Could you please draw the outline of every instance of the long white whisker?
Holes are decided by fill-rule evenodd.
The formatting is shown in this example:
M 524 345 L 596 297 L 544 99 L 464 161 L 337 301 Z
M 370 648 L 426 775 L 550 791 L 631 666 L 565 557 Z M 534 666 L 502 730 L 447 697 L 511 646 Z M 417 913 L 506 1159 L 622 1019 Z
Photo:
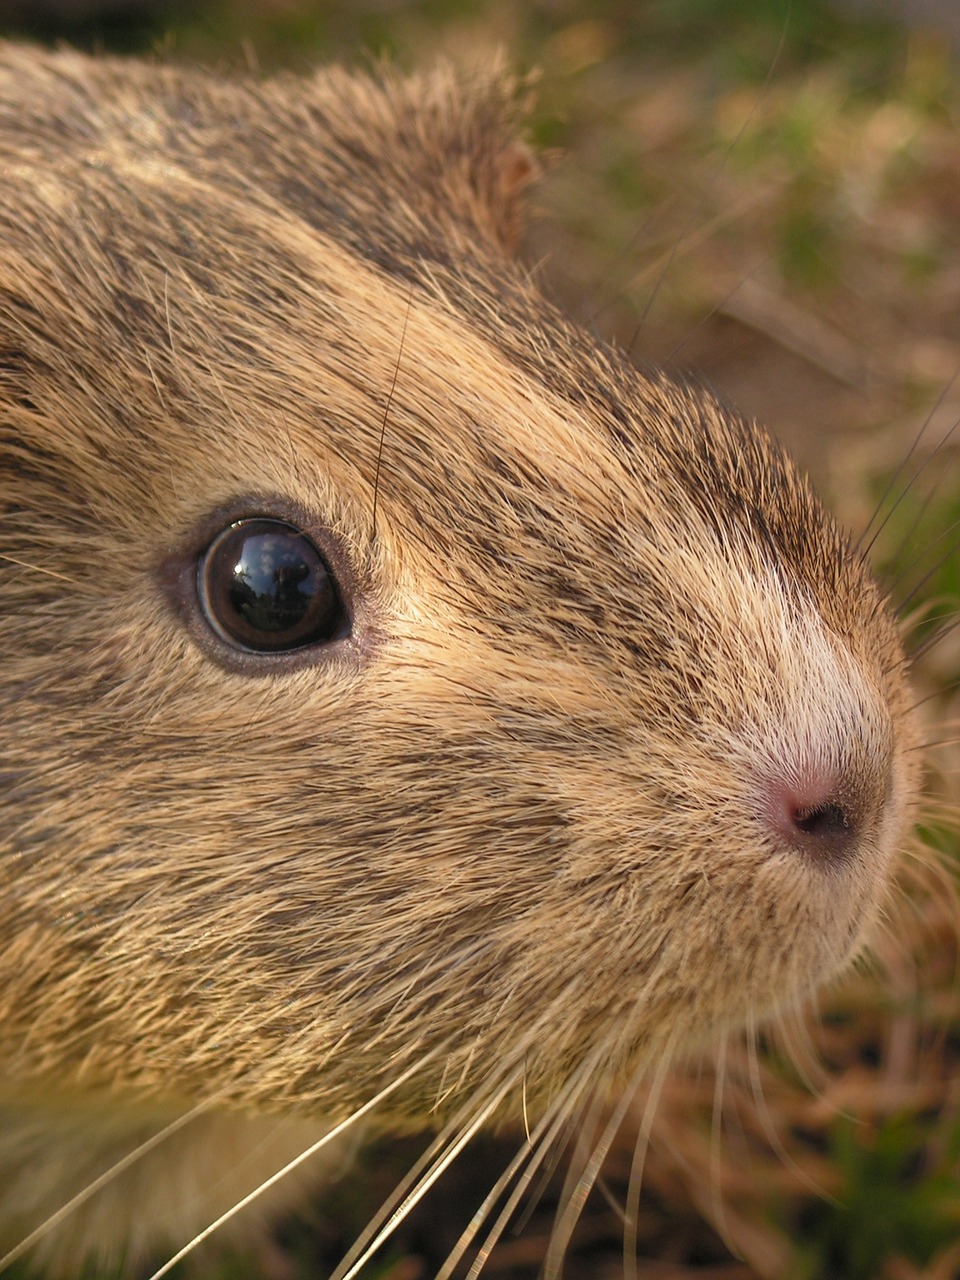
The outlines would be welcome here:
M 388 1238 L 445 1171 L 457 1156 L 501 1104 L 509 1092 L 513 1080 L 508 1080 L 479 1111 L 455 1141 L 451 1143 L 441 1158 L 437 1160 L 428 1174 L 408 1193 L 355 1261 L 344 1271 L 342 1264 L 335 1271 L 329 1280 L 353 1280 L 384 1241 Z
M 335 1277 L 347 1272 L 366 1249 L 368 1244 L 388 1220 L 394 1221 L 394 1211 L 399 1204 L 404 1203 L 410 1195 L 416 1194 L 422 1177 L 429 1177 L 435 1161 L 446 1150 L 454 1135 L 458 1134 L 477 1106 L 481 1104 L 484 1096 L 482 1092 L 479 1098 L 474 1096 L 455 1112 L 368 1222 L 363 1231 L 339 1263 L 337 1270 L 333 1273 Z
M 546 1158 L 568 1120 L 575 1100 L 589 1079 L 596 1063 L 587 1059 L 566 1083 L 535 1128 L 477 1210 L 438 1274 L 435 1280 L 449 1280 L 457 1263 L 476 1235 L 480 1226 L 487 1218 L 498 1198 L 513 1179 L 526 1160 L 527 1166 L 479 1248 L 466 1280 L 476 1280 L 538 1170 Z
M 517 1220 L 516 1229 L 521 1230 L 523 1225 L 529 1218 L 546 1193 L 548 1186 L 573 1139 L 578 1137 L 583 1127 L 581 1119 L 577 1112 L 572 1107 L 560 1120 L 556 1132 L 552 1134 L 547 1148 L 541 1161 L 540 1176 L 537 1184 L 528 1194 L 528 1206 L 521 1217 Z M 594 1061 L 601 1060 L 598 1055 Z
M 576 1140 L 574 1150 L 568 1159 L 564 1182 L 560 1191 L 554 1225 L 544 1271 L 545 1276 L 555 1274 L 547 1269 L 552 1266 L 558 1272 L 573 1230 L 582 1211 L 582 1205 L 578 1208 L 570 1224 L 566 1239 L 557 1252 L 554 1248 L 560 1222 L 566 1222 L 566 1214 L 575 1198 L 580 1182 L 585 1175 L 590 1163 L 588 1135 L 594 1135 L 597 1131 L 602 1117 L 608 1110 L 608 1095 L 600 1088 L 594 1087 L 588 1107 L 584 1108 L 576 1128 Z
M 659 1104 L 667 1075 L 673 1064 L 676 1037 L 670 1038 L 658 1062 L 643 1111 L 630 1171 L 624 1218 L 623 1251 L 624 1273 L 627 1280 L 634 1280 L 637 1275 L 637 1255 L 638 1249 L 637 1230 L 643 1174 L 653 1123 Z M 647 1064 L 643 1062 L 634 1075 L 626 1092 L 627 1098 L 632 1102 L 647 1072 Z
M 567 1006 L 573 987 L 564 990 L 557 999 L 526 1032 L 525 1036 L 513 1049 L 509 1058 L 499 1064 L 499 1069 L 486 1080 L 481 1089 L 459 1108 L 381 1206 L 343 1258 L 330 1280 L 345 1280 L 400 1223 L 474 1134 L 479 1126 L 475 1118 L 479 1108 L 484 1116 L 489 1115 L 521 1078 L 526 1089 L 526 1057 L 544 1027 L 549 1027 L 558 1010 Z M 488 1108 L 485 1100 L 494 1095 L 493 1102 Z
M 808 1030 L 804 1024 L 798 1006 L 790 1006 L 778 1011 L 773 1026 L 782 1050 L 786 1054 L 792 1069 L 808 1092 L 814 1096 L 822 1096 L 825 1074 L 823 1063 L 818 1058 Z
M 819 1198 L 835 1205 L 839 1203 L 836 1198 L 829 1193 L 796 1162 L 787 1150 L 773 1122 L 764 1092 L 760 1071 L 757 1028 L 755 1020 L 751 1018 L 748 1026 L 747 1055 L 748 1069 L 752 1095 L 761 1126 L 776 1155 L 798 1178 L 802 1183 Z
M 161 1130 L 144 1141 L 92 1181 L 0 1258 L 0 1272 L 25 1255 L 28 1251 L 103 1188 L 163 1142 L 216 1104 L 217 1098 L 211 1098 L 192 1108 L 165 1126 Z
M 439 1050 L 434 1050 L 410 1066 L 387 1086 L 320 1138 L 223 1213 L 179 1250 L 164 1264 L 150 1275 L 149 1280 L 159 1280 L 170 1272 L 174 1266 L 225 1224 L 260 1196 L 378 1105 L 431 1060 Z
M 593 1152 L 583 1166 L 556 1224 L 543 1270 L 544 1280 L 558 1280 L 561 1273 L 562 1261 L 577 1223 L 582 1214 L 587 1197 L 596 1181 L 604 1161 L 641 1084 L 647 1069 L 645 1061 L 637 1070 L 613 1111 L 599 1138 L 594 1145 Z M 657 1072 L 655 1083 L 659 1082 L 659 1087 L 654 1090 L 656 1102 L 672 1057 L 672 1042 L 668 1042 Z M 644 1110 L 644 1124 L 648 1119 L 647 1109 Z
M 721 1036 L 716 1060 L 709 1160 L 710 1176 L 710 1200 L 713 1218 L 723 1239 L 730 1240 L 722 1191 L 723 1100 L 726 1081 L 727 1059 L 729 1044 L 728 1035 L 725 1030 Z

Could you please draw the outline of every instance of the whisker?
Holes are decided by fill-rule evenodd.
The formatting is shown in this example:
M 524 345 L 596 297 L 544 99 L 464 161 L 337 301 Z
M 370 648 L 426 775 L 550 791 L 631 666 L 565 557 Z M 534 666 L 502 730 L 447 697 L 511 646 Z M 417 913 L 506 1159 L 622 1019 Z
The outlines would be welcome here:
M 906 550 L 937 490 L 944 481 L 947 472 L 943 471 L 938 479 L 937 486 L 927 495 L 918 512 L 910 529 L 901 540 L 905 561 L 903 569 L 893 578 L 885 581 L 885 586 L 891 595 L 906 578 L 914 566 L 906 555 Z M 921 554 L 927 554 L 944 542 L 948 537 L 960 528 L 960 518 L 953 521 L 931 541 L 923 546 Z M 957 550 L 958 542 L 954 541 L 946 555 L 937 562 L 934 568 L 935 573 Z M 920 588 L 916 587 L 906 600 L 898 605 L 897 612 L 902 613 L 912 596 Z
M 481 1224 L 486 1220 L 500 1196 L 510 1184 L 525 1161 L 527 1166 L 480 1246 L 467 1276 L 467 1280 L 476 1280 L 526 1192 L 534 1176 L 552 1149 L 564 1127 L 572 1115 L 577 1097 L 588 1081 L 596 1063 L 592 1059 L 585 1062 L 565 1083 L 561 1092 L 551 1103 L 524 1147 L 518 1151 L 477 1210 L 471 1222 L 462 1234 L 437 1275 L 436 1280 L 449 1280 L 456 1265 L 474 1239 Z
M 649 1068 L 648 1062 L 643 1061 L 623 1091 L 590 1155 L 575 1178 L 575 1183 L 568 1195 L 553 1232 L 543 1270 L 544 1280 L 558 1280 L 562 1269 L 562 1262 L 577 1223 L 582 1215 L 586 1200 L 599 1175 L 602 1166 L 630 1108 Z M 645 1154 L 650 1126 L 673 1055 L 675 1037 L 671 1037 L 664 1046 L 643 1115 L 641 1130 L 641 1142 L 635 1152 L 630 1184 L 632 1193 L 635 1182 L 639 1198 L 639 1179 L 643 1163 L 640 1153 Z M 598 1091 L 597 1098 L 601 1105 L 606 1096 Z M 626 1216 L 628 1224 L 631 1218 L 630 1199 Z
M 383 1225 L 369 1239 L 369 1233 L 363 1233 L 369 1241 L 349 1264 L 345 1265 L 355 1251 L 353 1249 L 333 1273 L 330 1280 L 353 1280 L 364 1266 L 420 1201 L 503 1102 L 514 1082 L 511 1077 L 495 1091 L 489 1101 L 477 1111 L 474 1117 L 461 1131 L 454 1141 L 447 1143 L 447 1139 L 454 1126 L 448 1125 L 444 1131 L 443 1142 L 436 1142 L 430 1147 L 431 1152 L 447 1146 L 440 1158 L 434 1161 L 430 1169 L 400 1201 L 396 1208 L 383 1219 Z
M 527 1104 L 527 1081 L 526 1072 L 524 1072 L 522 1080 L 521 1093 L 521 1111 L 523 1127 L 526 1138 L 529 1143 L 531 1139 L 530 1128 Z
M 678 253 L 689 237 L 692 224 L 698 219 L 711 189 L 743 138 L 747 129 L 770 86 L 784 49 L 792 11 L 792 0 L 784 18 L 777 47 L 771 60 L 764 79 L 734 137 L 717 160 L 712 173 L 704 184 L 703 194 L 674 244 L 640 314 L 639 321 L 627 346 L 627 353 L 633 352 L 643 326 L 647 319 L 663 284 Z
M 910 656 L 911 662 L 916 662 L 922 659 L 960 624 L 960 616 L 955 616 L 943 626 L 938 628 L 919 645 Z
M 915 711 L 931 702 L 952 694 L 960 690 L 960 678 L 949 682 L 918 699 L 911 704 L 909 708 L 911 712 Z
M 239 1200 L 194 1237 L 148 1277 L 148 1280 L 159 1280 L 170 1272 L 177 1263 L 185 1258 L 198 1246 L 260 1196 L 373 1109 L 431 1061 L 441 1050 L 435 1049 L 411 1065 L 382 1090 L 264 1181 L 259 1186 Z
M 623 1257 L 624 1273 L 628 1280 L 635 1280 L 637 1269 L 639 1208 L 643 1176 L 654 1118 L 660 1102 L 666 1077 L 673 1064 L 676 1037 L 672 1037 L 667 1043 L 655 1071 L 644 1108 L 630 1169 L 624 1219 L 623 1244 Z M 632 1102 L 646 1074 L 647 1064 L 643 1063 L 636 1072 L 626 1092 L 628 1099 Z
M 719 1044 L 716 1061 L 712 1112 L 709 1162 L 710 1174 L 710 1198 L 712 1221 L 716 1223 L 720 1235 L 726 1240 L 731 1239 L 722 1195 L 722 1148 L 723 1100 L 726 1081 L 727 1058 L 729 1047 L 728 1034 L 724 1030 Z
M 909 609 L 928 583 L 935 578 L 945 564 L 955 557 L 960 547 L 960 540 L 956 540 L 913 587 L 904 599 L 898 603 L 898 612 L 902 613 Z
M 941 491 L 948 475 L 948 468 L 941 467 L 933 482 L 927 490 L 914 513 L 909 526 L 899 539 L 900 558 L 904 561 L 904 569 L 898 576 L 897 581 L 901 580 L 909 570 L 910 566 L 907 551 L 939 491 Z M 925 460 L 924 464 L 917 471 L 900 496 L 904 496 L 922 475 L 926 467 L 936 455 L 940 448 L 946 444 L 951 434 L 960 423 L 955 423 L 951 431 L 936 447 L 931 458 Z M 932 546 L 948 535 L 958 522 L 954 521 L 937 539 Z
M 406 336 L 413 302 L 414 286 L 412 280 L 408 292 L 399 344 L 391 383 L 388 393 L 381 422 L 374 479 L 374 488 L 371 519 L 371 541 L 376 541 L 378 497 L 386 428 L 393 401 L 401 366 Z
M 218 1099 L 211 1098 L 185 1112 L 135 1148 L 92 1181 L 0 1258 L 0 1273 L 24 1256 L 27 1252 L 102 1189 L 166 1140 L 213 1107 Z
M 609 296 L 597 302 L 587 314 L 586 321 L 592 332 L 597 332 L 600 318 L 622 295 L 622 284 L 617 278 L 621 273 L 621 267 L 645 241 L 653 215 L 652 209 L 638 224 L 622 247 L 613 253 L 611 263 L 590 291 L 599 298 L 609 291 Z M 610 288 L 617 279 L 615 290 Z
M 637 340 L 657 294 L 674 263 L 683 255 L 691 252 L 707 241 L 718 231 L 750 214 L 757 204 L 757 196 L 750 196 L 712 218 L 694 230 L 689 230 L 706 201 L 702 199 L 687 222 L 684 231 L 672 240 L 671 247 L 633 274 L 626 288 L 637 289 L 647 278 L 656 277 L 656 281 L 627 349 L 630 353 Z M 689 340 L 693 333 L 728 302 L 742 285 L 742 278 L 728 295 L 693 327 L 677 345 L 664 364 L 668 364 L 673 357 Z M 718 166 L 718 171 L 727 158 L 726 152 Z M 759 270 L 762 262 L 753 269 Z M 728 150 L 736 146 L 734 141 Z M 604 309 L 613 303 L 607 302 Z
M 566 1237 L 560 1244 L 560 1225 L 566 1218 L 590 1164 L 590 1159 L 587 1135 L 595 1134 L 608 1105 L 607 1095 L 600 1087 L 594 1087 L 588 1108 L 583 1111 L 578 1121 L 574 1153 L 568 1158 L 566 1174 L 559 1196 L 558 1207 L 544 1268 L 544 1277 L 559 1275 L 570 1238 L 582 1211 L 582 1203 L 570 1220 Z M 627 1098 L 624 1092 L 621 1103 Z
M 501 1071 L 486 1082 L 480 1094 L 472 1097 L 456 1112 L 375 1214 L 339 1264 L 330 1280 L 343 1280 L 356 1272 L 413 1208 L 478 1129 L 486 1116 L 493 1113 L 519 1078 L 525 1086 L 525 1061 L 531 1045 L 535 1043 L 540 1030 L 570 998 L 570 988 L 566 988 L 555 1003 L 528 1030 L 524 1040 L 517 1045 L 509 1060 L 501 1064 Z M 494 1097 L 489 1107 L 484 1102 L 484 1097 Z M 480 1107 L 481 1120 L 475 1119 Z M 455 1144 L 450 1141 L 459 1134 Z
M 44 574 L 55 579 L 75 586 L 79 585 L 75 579 L 41 565 L 22 560 L 5 553 L 0 553 L 0 560 L 27 570 L 34 573 Z
M 791 1068 L 797 1075 L 804 1088 L 814 1097 L 821 1097 L 826 1077 L 826 1069 L 818 1056 L 807 1027 L 803 1023 L 800 1008 L 792 1006 L 778 1011 L 773 1026 L 774 1033 L 787 1057 Z
M 960 735 L 937 739 L 933 739 L 911 745 L 905 748 L 905 753 L 924 753 L 939 747 L 956 746 L 960 741 Z
M 900 483 L 912 458 L 918 449 L 933 421 L 937 411 L 945 401 L 948 394 L 960 376 L 960 364 L 958 364 L 949 380 L 943 388 L 925 418 L 906 453 L 886 485 L 869 520 L 854 545 L 854 550 L 860 552 L 864 557 L 869 556 L 878 538 L 909 491 L 941 448 L 945 446 L 960 422 L 955 422 L 927 459 L 923 462 L 899 493 L 897 498 L 867 541 L 867 536 L 891 494 Z
M 668 368 L 674 365 L 680 353 L 698 332 L 716 316 L 724 314 L 746 280 L 750 279 L 756 271 L 767 265 L 771 260 L 771 255 L 767 255 L 741 276 L 727 293 L 706 311 L 696 323 L 690 326 L 682 339 L 676 343 L 663 360 L 664 366 Z
M 516 1223 L 516 1232 L 521 1230 L 547 1192 L 549 1184 L 569 1147 L 574 1144 L 582 1127 L 582 1115 L 572 1108 L 552 1140 L 552 1146 L 548 1153 L 549 1157 L 544 1163 L 538 1183 L 529 1194 L 527 1207 Z
M 819 1198 L 837 1207 L 840 1202 L 824 1188 L 794 1159 L 785 1146 L 774 1124 L 763 1088 L 758 1047 L 758 1032 L 755 1020 L 752 1016 L 748 1025 L 747 1052 L 748 1076 L 755 1108 L 763 1131 L 775 1154 L 806 1188 Z

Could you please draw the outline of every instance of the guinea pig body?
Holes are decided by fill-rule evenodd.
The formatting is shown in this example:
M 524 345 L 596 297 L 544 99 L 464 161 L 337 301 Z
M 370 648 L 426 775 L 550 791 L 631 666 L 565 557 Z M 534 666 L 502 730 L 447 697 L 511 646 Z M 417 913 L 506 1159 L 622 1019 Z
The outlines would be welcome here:
M 0 55 L 0 702 L 3 706 L 0 946 L 0 1170 L 30 1167 L 35 1196 L 0 1198 L 0 1231 L 11 1246 L 169 1118 L 202 1113 L 128 1169 L 43 1239 L 46 1263 L 68 1274 L 79 1255 L 137 1260 L 177 1239 L 183 1220 L 173 1171 L 190 1168 L 190 1217 L 199 1229 L 292 1152 L 381 1097 L 378 1122 L 413 1129 L 453 1115 L 464 1132 L 492 1111 L 568 1107 L 713 1034 L 798 1001 L 855 955 L 883 899 L 915 789 L 903 654 L 883 597 L 802 476 L 768 438 L 705 395 L 634 367 L 560 318 L 510 256 L 532 161 L 517 136 L 518 86 L 504 74 L 368 79 L 329 69 L 307 79 L 230 83 L 204 73 L 5 47 Z M 261 569 L 274 585 L 264 613 L 248 586 Z M 262 1123 L 276 1136 L 239 1169 Z

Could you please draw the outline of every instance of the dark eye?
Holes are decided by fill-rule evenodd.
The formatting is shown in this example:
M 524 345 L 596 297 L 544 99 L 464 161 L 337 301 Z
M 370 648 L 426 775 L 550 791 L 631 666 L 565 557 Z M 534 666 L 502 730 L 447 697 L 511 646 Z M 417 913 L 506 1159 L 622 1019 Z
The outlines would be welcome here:
M 221 638 L 236 647 L 257 652 L 283 652 L 329 641 L 343 635 L 346 621 L 337 588 L 325 559 L 311 539 L 293 525 L 281 520 L 257 517 L 237 521 L 218 534 L 198 562 L 198 596 L 208 623 Z

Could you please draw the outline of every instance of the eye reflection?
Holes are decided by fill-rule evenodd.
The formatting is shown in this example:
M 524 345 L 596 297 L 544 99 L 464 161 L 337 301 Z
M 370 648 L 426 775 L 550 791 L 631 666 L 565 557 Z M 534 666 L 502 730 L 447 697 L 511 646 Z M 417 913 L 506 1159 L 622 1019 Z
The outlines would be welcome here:
M 198 568 L 198 587 L 202 611 L 214 631 L 223 639 L 236 646 L 258 652 L 281 652 L 329 641 L 341 634 L 344 617 L 336 585 L 325 559 L 311 539 L 292 524 L 272 518 L 258 517 L 239 520 L 218 534 L 200 560 Z

